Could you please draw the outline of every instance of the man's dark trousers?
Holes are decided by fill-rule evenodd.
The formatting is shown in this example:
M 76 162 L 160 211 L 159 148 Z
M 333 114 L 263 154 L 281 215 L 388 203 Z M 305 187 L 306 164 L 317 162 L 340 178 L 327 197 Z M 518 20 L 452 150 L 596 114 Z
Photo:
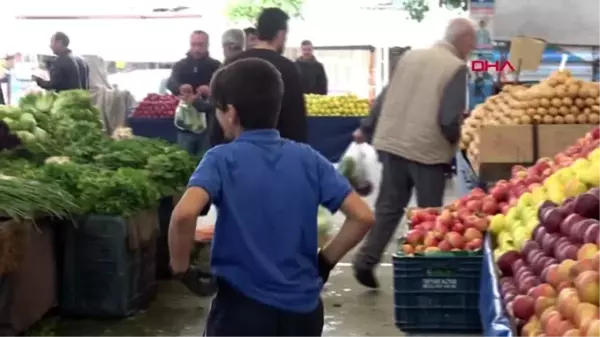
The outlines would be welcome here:
M 324 310 L 321 300 L 314 311 L 306 313 L 298 313 L 281 310 L 258 302 L 238 292 L 222 280 L 218 280 L 218 291 L 211 303 L 210 311 L 207 320 L 204 336 L 321 336 L 324 320 Z
M 429 165 L 419 163 L 379 150 L 379 158 L 382 165 L 382 174 L 379 193 L 376 201 L 375 210 L 376 223 L 370 230 L 355 258 L 354 265 L 356 269 L 368 270 L 372 269 L 380 262 L 383 253 L 394 234 L 407 206 L 410 201 L 413 188 L 415 188 L 417 195 L 417 203 L 419 207 L 441 207 L 443 203 L 443 197 L 445 188 L 447 164 Z

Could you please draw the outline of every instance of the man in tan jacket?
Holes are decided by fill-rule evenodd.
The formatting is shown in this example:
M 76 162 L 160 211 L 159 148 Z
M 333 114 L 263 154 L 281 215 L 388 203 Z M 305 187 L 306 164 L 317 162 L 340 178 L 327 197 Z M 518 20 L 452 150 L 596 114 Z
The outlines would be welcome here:
M 446 29 L 444 40 L 427 49 L 407 51 L 397 63 L 380 112 L 372 142 L 373 146 L 379 153 L 383 168 L 379 194 L 375 204 L 376 223 L 367 236 L 354 261 L 355 276 L 359 283 L 369 288 L 378 288 L 378 283 L 373 270 L 379 262 L 386 247 L 393 235 L 415 188 L 419 207 L 437 207 L 442 206 L 446 178 L 445 172 L 456 152 L 460 133 L 461 117 L 466 107 L 467 69 L 465 63 L 475 46 L 475 27 L 468 19 L 453 19 Z M 356 142 L 362 142 L 365 138 L 360 129 L 354 134 Z

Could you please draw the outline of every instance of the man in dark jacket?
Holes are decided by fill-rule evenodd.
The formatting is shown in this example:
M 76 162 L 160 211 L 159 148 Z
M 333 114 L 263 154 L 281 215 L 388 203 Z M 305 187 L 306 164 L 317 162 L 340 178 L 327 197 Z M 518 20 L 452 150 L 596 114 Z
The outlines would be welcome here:
M 199 30 L 192 33 L 190 39 L 190 47 L 186 58 L 182 59 L 176 63 L 173 68 L 166 87 L 175 95 L 179 95 L 182 85 L 190 85 L 194 89 L 195 93 L 205 97 L 209 94 L 208 86 L 213 74 L 221 65 L 219 61 L 210 57 L 208 52 L 209 42 L 209 37 L 206 32 Z
M 306 40 L 301 43 L 301 48 L 302 56 L 297 59 L 296 63 L 302 75 L 302 82 L 304 93 L 309 94 L 315 94 L 326 95 L 328 90 L 327 87 L 327 78 L 325 70 L 322 64 L 316 60 L 313 54 L 313 47 L 311 41 Z
M 210 124 L 211 116 L 214 112 L 212 107 L 206 100 L 210 94 L 208 86 L 213 74 L 220 66 L 220 62 L 210 57 L 208 52 L 209 42 L 209 37 L 207 33 L 199 30 L 193 32 L 190 38 L 190 48 L 187 54 L 187 57 L 177 62 L 174 66 L 171 74 L 167 82 L 167 88 L 175 95 L 179 95 L 183 92 L 192 91 L 195 98 L 192 103 L 197 112 L 206 114 Z M 180 129 L 178 135 L 178 145 L 193 155 L 197 155 L 203 153 L 207 146 L 207 131 L 199 133 L 195 133 L 188 130 Z
M 34 75 L 33 78 L 40 87 L 47 90 L 53 90 L 57 92 L 76 89 L 89 89 L 89 68 L 86 62 L 81 58 L 74 56 L 68 47 L 70 42 L 69 38 L 64 32 L 57 32 L 52 37 L 50 46 L 53 52 L 57 57 L 52 64 L 49 73 L 50 80 L 48 81 Z

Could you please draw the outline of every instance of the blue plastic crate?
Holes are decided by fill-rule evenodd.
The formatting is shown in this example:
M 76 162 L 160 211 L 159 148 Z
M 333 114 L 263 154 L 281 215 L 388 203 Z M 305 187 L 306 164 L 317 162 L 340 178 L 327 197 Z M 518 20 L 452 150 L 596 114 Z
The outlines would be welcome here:
M 482 260 L 482 255 L 445 256 L 411 256 L 395 255 L 393 259 L 394 271 L 394 286 L 395 320 L 396 326 L 406 333 L 435 333 L 439 334 L 469 332 L 481 332 L 478 304 L 479 298 L 479 285 Z

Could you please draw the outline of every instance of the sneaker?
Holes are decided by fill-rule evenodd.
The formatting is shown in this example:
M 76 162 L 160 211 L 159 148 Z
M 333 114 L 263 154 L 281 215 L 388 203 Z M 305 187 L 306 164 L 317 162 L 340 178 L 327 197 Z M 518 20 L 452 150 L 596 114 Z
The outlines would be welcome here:
M 380 288 L 379 287 L 379 283 L 377 279 L 374 274 L 374 270 L 372 269 L 355 269 L 354 272 L 354 276 L 357 281 L 362 285 L 369 288 L 374 289 Z

